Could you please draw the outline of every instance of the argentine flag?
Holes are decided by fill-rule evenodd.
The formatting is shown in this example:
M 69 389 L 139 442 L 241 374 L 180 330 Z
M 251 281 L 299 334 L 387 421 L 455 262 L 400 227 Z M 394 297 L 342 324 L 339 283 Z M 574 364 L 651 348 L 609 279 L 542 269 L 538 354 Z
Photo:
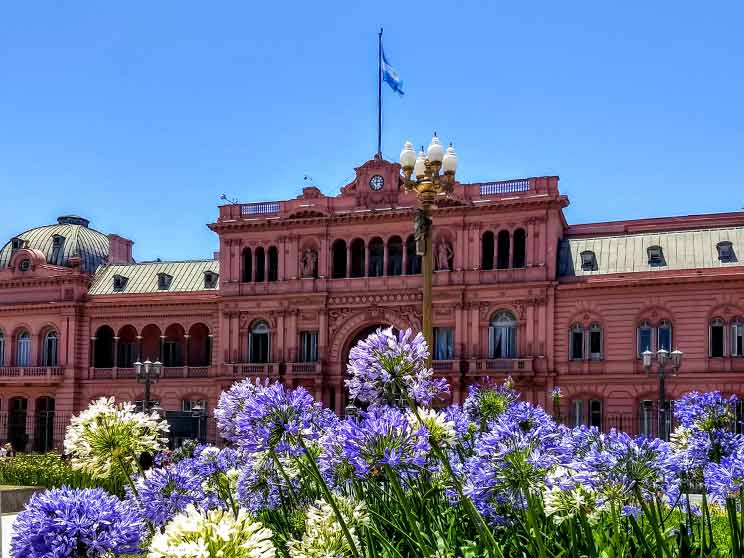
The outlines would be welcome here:
M 401 95 L 404 95 L 403 86 L 403 82 L 397 72 L 389 63 L 385 55 L 384 50 L 382 50 L 382 72 L 384 81 L 396 92 Z

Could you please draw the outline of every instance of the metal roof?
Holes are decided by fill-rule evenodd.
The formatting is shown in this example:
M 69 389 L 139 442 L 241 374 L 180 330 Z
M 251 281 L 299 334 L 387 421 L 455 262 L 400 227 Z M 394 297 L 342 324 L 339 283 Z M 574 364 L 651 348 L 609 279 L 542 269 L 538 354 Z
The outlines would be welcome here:
M 718 268 L 744 265 L 744 226 L 710 229 L 677 231 L 585 238 L 566 239 L 561 241 L 559 248 L 559 275 L 564 277 L 672 270 L 703 268 Z M 658 245 L 662 248 L 665 265 L 654 266 L 649 265 L 647 248 Z M 734 257 L 731 262 L 720 262 L 717 247 L 718 243 L 728 241 L 732 243 Z M 591 271 L 582 270 L 581 252 L 590 251 L 594 253 L 596 260 L 596 269 Z
M 109 252 L 109 239 L 105 234 L 87 227 L 87 220 L 72 216 L 64 216 L 59 218 L 58 224 L 39 227 L 28 230 L 14 237 L 25 241 L 24 247 L 41 251 L 45 255 L 47 263 L 56 265 L 69 266 L 68 261 L 70 257 L 77 256 L 81 257 L 81 266 L 83 271 L 91 273 L 107 260 Z M 0 251 L 0 267 L 5 267 L 9 264 L 12 253 L 12 238 Z M 53 242 L 56 235 L 65 237 L 57 260 L 53 259 Z
M 128 294 L 209 291 L 215 291 L 219 285 L 218 280 L 213 288 L 205 288 L 204 275 L 208 271 L 219 275 L 219 261 L 213 260 L 200 260 L 198 261 L 148 262 L 126 265 L 106 265 L 99 269 L 89 290 L 89 295 L 124 295 Z M 172 277 L 169 288 L 162 290 L 158 288 L 158 274 L 166 274 Z M 114 279 L 116 275 L 128 278 L 122 291 L 114 290 Z

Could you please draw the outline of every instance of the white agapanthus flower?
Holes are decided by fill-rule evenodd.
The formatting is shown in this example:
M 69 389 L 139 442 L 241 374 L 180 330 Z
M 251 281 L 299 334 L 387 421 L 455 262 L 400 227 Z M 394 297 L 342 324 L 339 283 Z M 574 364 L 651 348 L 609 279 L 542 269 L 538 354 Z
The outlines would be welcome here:
M 108 477 L 115 473 L 129 474 L 134 470 L 138 458 L 144 452 L 154 454 L 163 450 L 167 447 L 169 425 L 155 413 L 149 414 L 136 411 L 134 405 L 128 402 L 116 404 L 114 397 L 97 399 L 88 408 L 72 418 L 65 437 L 64 446 L 65 452 L 71 456 L 73 469 L 84 471 L 94 477 Z
M 317 501 L 306 511 L 306 529 L 301 540 L 292 540 L 288 542 L 289 558 L 344 558 L 353 556 L 348 540 L 342 530 L 334 511 L 328 503 L 321 501 Z M 360 548 L 357 532 L 359 527 L 367 525 L 369 521 L 364 503 L 356 503 L 346 497 L 336 497 L 336 504 L 353 540 L 356 547 Z
M 166 526 L 162 533 L 156 533 L 151 541 L 147 558 L 274 558 L 276 550 L 272 541 L 272 531 L 253 519 L 244 509 L 239 510 L 237 517 L 231 511 L 216 509 L 204 512 L 199 510 L 190 504 L 183 512 L 175 516 Z
M 430 408 L 418 408 L 416 412 L 409 410 L 407 414 L 407 419 L 410 425 L 414 428 L 419 428 L 423 426 L 428 430 L 430 442 L 440 448 L 449 448 L 455 445 L 457 437 L 454 423 L 446 418 L 445 414 L 434 409 Z
M 567 519 L 580 515 L 587 516 L 591 521 L 597 509 L 597 497 L 596 493 L 582 485 L 578 485 L 573 488 L 568 490 L 555 486 L 543 492 L 544 509 L 546 516 L 551 517 L 556 525 L 559 525 Z

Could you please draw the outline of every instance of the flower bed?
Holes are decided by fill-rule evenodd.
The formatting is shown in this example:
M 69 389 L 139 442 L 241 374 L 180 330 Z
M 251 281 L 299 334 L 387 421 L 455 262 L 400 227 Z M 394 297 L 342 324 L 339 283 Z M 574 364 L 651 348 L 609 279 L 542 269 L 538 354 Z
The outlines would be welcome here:
M 156 415 L 137 413 L 131 405 L 101 399 L 75 419 L 64 442 L 74 469 L 100 479 L 115 479 L 128 485 L 123 501 L 100 490 L 57 489 L 33 498 L 19 519 L 11 550 L 14 558 L 52 556 L 112 556 L 141 553 L 153 558 L 187 557 L 320 558 L 575 557 L 744 557 L 744 492 L 744 439 L 730 432 L 730 404 L 718 394 L 687 394 L 674 408 L 681 426 L 671 443 L 582 427 L 573 430 L 557 424 L 543 409 L 520 400 L 511 383 L 473 386 L 464 404 L 437 411 L 429 406 L 449 389 L 424 366 L 428 351 L 420 335 L 379 331 L 351 350 L 348 386 L 350 395 L 364 410 L 342 420 L 316 402 L 305 389 L 245 380 L 223 394 L 215 413 L 222 436 L 232 444 L 224 449 L 202 446 L 172 454 L 163 453 L 167 425 Z M 156 453 L 155 468 L 144 471 L 141 454 Z M 703 494 L 690 497 L 692 487 L 701 487 Z

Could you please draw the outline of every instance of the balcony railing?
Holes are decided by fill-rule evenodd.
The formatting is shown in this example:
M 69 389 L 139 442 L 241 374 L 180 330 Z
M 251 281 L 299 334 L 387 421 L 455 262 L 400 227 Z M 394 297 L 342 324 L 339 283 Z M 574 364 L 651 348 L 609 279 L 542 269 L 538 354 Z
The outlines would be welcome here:
M 524 192 L 529 190 L 529 179 L 519 179 L 517 180 L 513 180 L 483 183 L 480 184 L 480 195 L 483 196 L 504 194 L 509 193 Z
M 489 373 L 508 373 L 533 374 L 533 358 L 529 358 L 495 358 L 477 359 L 471 362 L 470 373 L 482 374 Z
M 11 367 L 0 367 L 0 378 L 8 378 L 29 379 L 33 378 L 46 379 L 53 379 L 60 380 L 64 373 L 64 369 L 61 367 L 49 367 L 13 366 Z
M 456 361 L 452 360 L 432 360 L 432 367 L 435 372 L 451 372 L 455 371 L 455 367 Z
M 234 377 L 279 377 L 279 367 L 278 363 L 233 363 L 225 366 L 231 367 L 233 372 Z
M 181 378 L 200 378 L 209 376 L 209 367 L 205 366 L 191 366 L 189 367 L 182 366 L 178 367 L 164 367 L 162 371 L 162 378 L 168 379 Z M 128 379 L 132 380 L 136 379 L 136 373 L 134 368 L 92 368 L 91 379 Z
M 241 215 L 247 216 L 273 214 L 280 213 L 280 202 L 258 202 L 260 203 L 241 204 Z
M 295 375 L 315 375 L 321 373 L 321 366 L 319 362 L 293 362 L 288 364 L 288 370 L 290 374 Z

